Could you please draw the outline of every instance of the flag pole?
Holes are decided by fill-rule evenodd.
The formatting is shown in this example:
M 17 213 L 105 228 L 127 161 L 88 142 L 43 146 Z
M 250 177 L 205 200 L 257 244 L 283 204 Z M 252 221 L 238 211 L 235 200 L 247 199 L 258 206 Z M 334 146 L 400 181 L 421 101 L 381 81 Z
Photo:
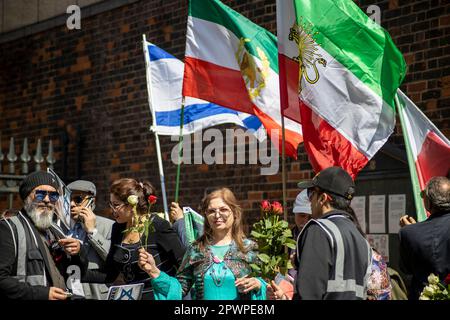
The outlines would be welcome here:
M 286 179 L 286 169 L 285 148 L 285 128 L 283 112 L 281 112 L 281 116 L 282 134 L 282 190 L 283 204 L 284 220 L 287 221 L 287 210 Z
M 403 111 L 404 106 L 400 104 L 397 93 L 394 98 L 394 101 L 399 114 L 405 145 L 407 156 L 413 192 L 415 207 L 416 207 L 417 221 L 420 222 L 426 220 L 427 216 L 423 201 L 420 195 L 421 191 L 419 182 L 415 166 L 415 163 L 409 140 L 407 131 L 405 125 L 405 121 Z
M 153 99 L 151 84 L 151 71 L 150 64 L 149 55 L 146 38 L 145 34 L 143 34 L 143 44 L 146 66 L 147 87 L 148 95 L 148 100 L 150 111 L 152 115 L 152 121 L 153 125 L 150 127 L 150 131 L 154 134 L 157 157 L 160 179 L 162 198 L 163 196 L 164 215 L 166 220 L 169 221 L 168 208 L 166 191 L 164 174 L 162 160 L 159 136 L 156 130 L 156 117 L 153 106 Z
M 178 202 L 179 196 L 179 186 L 180 174 L 182 158 L 183 146 L 182 147 L 183 141 L 183 132 L 184 118 L 184 114 L 185 98 L 183 95 L 182 99 L 182 103 L 180 117 L 180 125 L 179 146 L 178 160 L 177 167 L 176 183 L 175 196 L 175 202 L 179 203 Z

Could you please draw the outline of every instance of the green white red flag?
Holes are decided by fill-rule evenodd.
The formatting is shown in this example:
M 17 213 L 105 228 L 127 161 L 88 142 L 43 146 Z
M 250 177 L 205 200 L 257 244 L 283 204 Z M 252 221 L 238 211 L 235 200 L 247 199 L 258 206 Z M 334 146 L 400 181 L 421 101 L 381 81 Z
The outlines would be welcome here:
M 277 16 L 282 114 L 291 119 L 301 122 L 305 147 L 312 165 L 316 172 L 330 166 L 340 166 L 354 177 L 384 144 L 393 131 L 395 124 L 395 113 L 394 96 L 406 73 L 406 65 L 402 55 L 395 46 L 388 33 L 364 14 L 352 0 L 277 0 Z
M 418 221 L 422 221 L 426 219 L 427 215 L 424 208 L 423 202 L 420 198 L 420 192 L 425 189 L 426 184 L 430 178 L 437 176 L 448 176 L 450 168 L 450 142 L 407 96 L 398 89 L 398 106 L 400 119 L 403 131 L 410 169 L 414 195 L 416 200 L 416 208 Z
M 272 140 L 276 139 L 277 145 L 281 147 L 281 117 L 278 68 L 277 41 L 275 36 L 217 0 L 190 0 L 189 7 L 183 88 L 183 95 L 197 98 L 212 102 L 225 107 L 255 115 L 260 119 Z M 298 144 L 303 141 L 300 124 L 289 119 L 285 119 L 286 155 L 296 158 Z

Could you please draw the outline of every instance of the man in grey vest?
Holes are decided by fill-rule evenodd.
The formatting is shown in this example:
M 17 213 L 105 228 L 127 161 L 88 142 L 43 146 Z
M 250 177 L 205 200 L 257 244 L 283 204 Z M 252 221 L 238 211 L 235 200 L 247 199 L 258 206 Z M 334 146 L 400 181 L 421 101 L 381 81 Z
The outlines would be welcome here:
M 297 244 L 298 271 L 296 282 L 297 291 L 295 298 L 307 300 L 357 300 L 366 298 L 367 278 L 370 274 L 371 260 L 371 251 L 370 246 L 362 234 L 358 229 L 356 217 L 349 206 L 355 192 L 355 185 L 348 173 L 339 167 L 330 167 L 318 173 L 312 180 L 299 183 L 298 188 L 307 189 L 308 197 L 311 203 L 312 219 L 307 223 L 298 237 Z
M 65 268 L 58 268 L 54 258 L 57 258 L 59 266 L 67 257 L 61 249 L 62 256 L 55 257 L 56 250 L 53 245 L 58 244 L 57 240 L 49 230 L 55 213 L 55 204 L 59 198 L 58 183 L 52 175 L 46 172 L 39 171 L 28 175 L 22 182 L 19 188 L 20 196 L 24 203 L 23 208 L 15 215 L 0 221 L 0 298 L 30 300 L 64 300 L 68 297 L 62 271 Z M 65 250 L 72 250 L 71 246 L 67 245 Z
M 78 180 L 71 183 L 67 186 L 71 193 L 71 216 L 73 220 L 69 234 L 70 238 L 62 241 L 63 243 L 67 243 L 78 240 L 81 244 L 81 249 L 87 260 L 89 269 L 99 269 L 103 267 L 110 248 L 111 232 L 113 221 L 104 217 L 96 216 L 93 211 L 95 207 L 96 187 L 92 182 L 83 180 Z M 106 299 L 108 288 L 105 284 L 96 284 L 82 283 L 82 288 L 80 294 L 87 299 L 94 299 L 99 300 Z M 79 252 L 67 252 L 72 255 Z

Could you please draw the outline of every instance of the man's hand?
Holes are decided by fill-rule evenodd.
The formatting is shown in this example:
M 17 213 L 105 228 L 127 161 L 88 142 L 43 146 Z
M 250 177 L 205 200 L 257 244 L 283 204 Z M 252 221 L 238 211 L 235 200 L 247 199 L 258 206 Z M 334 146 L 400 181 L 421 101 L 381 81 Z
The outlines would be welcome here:
M 170 211 L 169 216 L 172 223 L 184 217 L 183 212 L 178 203 L 174 202 L 172 202 L 170 206 Z
M 61 239 L 57 242 L 64 248 L 64 251 L 68 254 L 72 256 L 77 255 L 80 251 L 81 246 L 80 241 L 74 238 L 64 238 L 66 239 Z
M 400 227 L 404 227 L 406 225 L 415 224 L 416 222 L 414 218 L 407 215 L 405 215 L 401 217 L 399 222 L 400 226 Z
M 96 216 L 90 208 L 85 207 L 81 207 L 79 211 L 79 216 L 83 222 L 83 226 L 86 232 L 89 233 L 93 232 L 96 226 Z
M 67 295 L 65 291 L 66 290 L 61 289 L 57 287 L 50 287 L 49 294 L 49 300 L 65 300 L 67 299 Z

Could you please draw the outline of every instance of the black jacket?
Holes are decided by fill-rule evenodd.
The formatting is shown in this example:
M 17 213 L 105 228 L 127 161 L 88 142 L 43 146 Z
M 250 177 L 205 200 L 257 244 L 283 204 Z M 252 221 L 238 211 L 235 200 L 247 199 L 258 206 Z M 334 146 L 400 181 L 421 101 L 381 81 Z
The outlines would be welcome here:
M 370 270 L 371 249 L 368 243 L 345 212 L 336 210 L 329 213 L 318 220 L 310 220 L 303 229 L 298 238 L 297 249 L 298 269 L 296 283 L 297 290 L 295 298 L 306 300 L 342 300 L 365 299 L 366 289 L 366 279 Z M 340 268 L 337 264 L 338 256 L 344 259 Z
M 107 283 L 107 284 L 116 283 L 119 275 L 121 275 L 120 279 L 126 284 L 137 283 L 144 283 L 144 293 L 142 299 L 153 299 L 153 291 L 151 287 L 150 277 L 144 271 L 140 269 L 137 263 L 139 254 L 138 251 L 140 244 L 122 244 L 123 233 L 126 228 L 126 223 L 122 224 L 114 223 L 112 228 L 111 245 L 104 267 L 98 270 L 88 270 L 86 261 L 82 254 L 82 282 Z M 147 244 L 147 251 L 152 254 L 159 269 L 167 273 L 172 276 L 175 276 L 177 270 L 180 265 L 186 249 L 180 240 L 177 234 L 167 221 L 155 215 L 153 221 L 154 231 L 149 232 Z M 146 246 L 144 234 L 141 239 L 142 245 Z
M 427 278 L 432 272 L 442 280 L 450 273 L 450 212 L 446 213 L 436 213 L 432 215 L 426 220 L 422 222 L 405 226 L 401 228 L 399 233 L 400 243 L 401 268 L 405 273 L 412 274 L 411 287 L 409 297 L 411 299 L 417 299 L 424 287 L 424 283 L 427 283 Z
M 27 276 L 37 276 L 46 275 L 46 286 L 36 285 L 31 285 L 26 282 L 22 282 L 15 278 L 17 271 L 16 247 L 14 243 L 12 232 L 14 232 L 14 236 L 17 242 L 18 238 L 17 230 L 14 224 L 6 219 L 0 220 L 0 298 L 32 300 L 48 300 L 49 289 L 52 285 L 52 281 L 50 275 L 50 267 L 46 252 L 44 248 L 45 244 L 41 239 L 38 231 L 23 208 L 17 216 L 24 227 L 27 251 L 26 264 L 26 272 Z M 36 247 L 33 236 L 28 226 L 29 225 L 36 239 L 38 246 Z

